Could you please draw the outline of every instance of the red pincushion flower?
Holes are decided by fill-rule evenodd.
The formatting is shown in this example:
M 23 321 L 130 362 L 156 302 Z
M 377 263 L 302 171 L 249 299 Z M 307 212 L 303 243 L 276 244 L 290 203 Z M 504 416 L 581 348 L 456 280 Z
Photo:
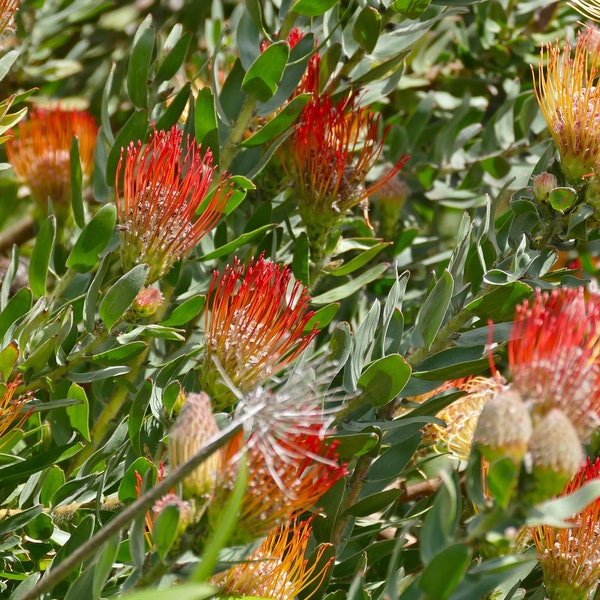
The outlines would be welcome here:
M 18 177 L 28 185 L 35 200 L 45 207 L 49 197 L 55 204 L 55 209 L 60 210 L 69 207 L 71 188 L 70 150 L 74 136 L 78 138 L 80 159 L 83 175 L 90 176 L 93 165 L 93 156 L 97 133 L 97 128 L 94 118 L 86 112 L 56 108 L 52 109 L 33 109 L 28 120 L 19 123 L 16 133 L 16 138 L 9 140 L 6 145 L 7 157 Z
M 154 131 L 143 148 L 141 141 L 136 144 L 132 143 L 127 147 L 126 154 L 122 151 L 116 174 L 117 206 L 121 232 L 123 264 L 126 270 L 137 264 L 147 263 L 150 268 L 147 282 L 152 283 L 167 274 L 174 263 L 184 257 L 213 227 L 222 215 L 233 189 L 229 177 L 222 176 L 209 199 L 216 168 L 212 162 L 213 157 L 209 148 L 204 153 L 194 139 L 185 138 L 182 131 L 175 126 L 168 131 Z M 121 171 L 123 175 L 122 194 L 120 182 Z
M 555 290 L 551 293 L 538 291 L 532 302 L 527 301 L 517 308 L 517 313 L 508 348 L 510 368 L 514 385 L 531 408 L 534 421 L 557 407 L 570 419 L 583 442 L 600 423 L 600 297 L 596 295 L 585 296 L 582 288 Z
M 556 528 L 544 525 L 532 529 L 534 541 L 538 552 L 548 596 L 552 600 L 566 598 L 581 599 L 588 598 L 600 579 L 600 498 L 598 498 L 572 518 L 573 526 L 565 528 Z M 565 488 L 562 495 L 566 496 L 578 490 L 590 481 L 600 479 L 600 457 L 593 463 L 588 459 L 587 463 Z
M 232 266 L 227 266 L 223 274 L 214 271 L 208 295 L 210 309 L 205 316 L 206 357 L 201 378 L 202 389 L 209 394 L 217 406 L 231 403 L 231 395 L 219 381 L 218 368 L 222 369 L 234 386 L 245 393 L 262 383 L 281 370 L 304 351 L 318 332 L 316 327 L 304 332 L 314 313 L 309 310 L 310 297 L 306 288 L 297 281 L 293 283 L 290 269 L 267 260 L 262 255 L 256 260 L 251 260 L 247 267 L 235 258 Z

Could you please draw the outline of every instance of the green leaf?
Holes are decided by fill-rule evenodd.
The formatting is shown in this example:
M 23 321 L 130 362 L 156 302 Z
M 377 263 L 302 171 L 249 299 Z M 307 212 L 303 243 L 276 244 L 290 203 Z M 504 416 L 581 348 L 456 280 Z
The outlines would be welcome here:
M 109 260 L 110 256 L 105 256 L 101 263 L 95 276 L 90 285 L 84 300 L 84 321 L 85 327 L 88 332 L 94 331 L 96 326 L 96 307 L 100 293 L 101 287 L 109 266 Z
M 192 39 L 191 33 L 186 32 L 176 43 L 160 63 L 156 72 L 156 77 L 157 81 L 166 81 L 172 78 L 183 64 Z
M 381 28 L 381 16 L 377 10 L 371 7 L 367 6 L 360 13 L 353 27 L 352 32 L 353 39 L 369 54 L 373 51 L 378 41 Z
M 307 286 L 309 283 L 309 247 L 308 238 L 305 232 L 301 232 L 299 236 L 295 240 L 292 264 L 292 271 L 295 277 L 301 282 Z
M 254 238 L 272 228 L 275 225 L 269 224 L 247 233 L 245 233 L 236 239 L 205 255 L 200 258 L 201 261 L 207 261 L 227 255 L 228 255 L 250 241 Z
M 423 304 L 416 318 L 416 329 L 428 350 L 431 346 L 444 321 L 452 296 L 454 282 L 450 273 L 446 270 L 437 282 Z
M 110 203 L 101 207 L 94 217 L 84 228 L 78 238 L 66 262 L 67 266 L 79 272 L 86 272 L 94 268 L 98 261 L 99 256 L 107 246 L 113 233 L 117 218 L 117 212 L 114 204 Z
M 191 84 L 187 83 L 180 89 L 156 123 L 156 130 L 169 130 L 178 122 L 191 96 L 190 94 Z
M 370 364 L 360 377 L 357 384 L 362 391 L 361 398 L 367 403 L 375 407 L 384 406 L 396 397 L 404 387 L 408 381 L 411 375 L 411 368 L 400 354 L 391 354 L 375 361 Z
M 218 589 L 217 587 L 204 583 L 185 583 L 160 590 L 160 600 L 205 600 L 214 596 Z M 157 594 L 156 589 L 148 589 L 127 594 L 120 596 L 121 600 L 156 600 Z
M 379 435 L 373 431 L 366 432 L 343 434 L 336 434 L 331 438 L 339 442 L 336 447 L 336 451 L 341 458 L 349 458 L 362 455 L 367 453 L 379 443 L 380 439 Z
M 148 265 L 141 264 L 136 266 L 118 280 L 107 292 L 100 306 L 99 313 L 101 318 L 109 330 L 121 319 L 145 283 L 149 269 Z
M 263 102 L 269 100 L 276 92 L 288 59 L 290 50 L 288 42 L 281 41 L 270 45 L 259 55 L 249 68 L 244 77 L 242 83 L 242 88 L 245 93 Z
M 350 296 L 360 290 L 368 284 L 378 278 L 388 267 L 388 263 L 382 263 L 372 267 L 354 279 L 338 287 L 332 289 L 317 296 L 312 299 L 313 304 L 317 305 L 322 304 L 329 304 L 343 299 Z
M 434 556 L 425 568 L 419 583 L 420 587 L 426 594 L 427 600 L 447 600 L 463 578 L 469 565 L 471 558 L 471 549 L 462 543 L 456 543 L 445 548 L 440 552 Z
M 137 455 L 142 454 L 141 443 L 141 437 L 142 427 L 146 411 L 152 395 L 153 385 L 150 380 L 146 380 L 137 394 L 134 399 L 129 413 L 128 426 L 128 432 L 131 445 Z
M 10 50 L 3 55 L 0 59 L 0 81 L 4 78 L 16 61 L 19 56 L 20 52 L 17 50 Z
M 14 515 L 3 518 L 0 522 L 0 538 L 9 533 L 14 533 L 23 527 L 42 513 L 43 508 L 41 505 L 37 505 L 22 511 Z
M 200 313 L 206 302 L 206 296 L 199 294 L 189 298 L 179 306 L 177 306 L 165 320 L 161 322 L 161 325 L 168 327 L 175 327 L 184 326 L 194 319 Z
M 557 187 L 550 191 L 548 197 L 548 201 L 554 210 L 564 212 L 571 208 L 577 200 L 577 193 L 574 189 L 567 187 Z
M 130 98 L 134 105 L 140 108 L 147 108 L 148 97 L 148 82 L 150 65 L 154 48 L 155 40 L 155 36 L 154 29 L 152 25 L 152 16 L 148 15 L 140 25 L 134 37 L 132 46 L 127 74 L 127 90 Z
M 313 17 L 321 15 L 336 5 L 338 0 L 299 0 L 293 4 L 290 11 L 305 16 Z
M 41 297 L 45 295 L 50 262 L 56 235 L 56 216 L 50 215 L 43 223 L 38 233 L 31 257 L 29 268 L 29 282 L 34 296 Z
M 380 252 L 385 248 L 390 245 L 390 242 L 382 242 L 374 245 L 346 263 L 342 264 L 340 267 L 328 272 L 330 275 L 339 276 L 347 275 L 352 273 L 367 263 Z
M 314 313 L 307 323 L 303 331 L 303 332 L 309 333 L 315 325 L 321 330 L 325 328 L 332 320 L 339 308 L 339 303 L 334 303 L 329 305 L 328 305 L 321 308 Z
M 126 366 L 110 366 L 102 369 L 92 370 L 87 369 L 80 372 L 70 372 L 66 375 L 67 379 L 77 383 L 89 383 L 106 379 L 109 379 L 123 375 L 129 372 L 130 368 Z
M 515 281 L 506 284 L 494 289 L 466 305 L 465 309 L 485 320 L 491 319 L 495 322 L 500 322 L 514 318 L 515 307 L 532 294 L 532 287 L 519 281 Z
M 52 465 L 44 473 L 42 488 L 40 494 L 40 502 L 46 507 L 51 506 L 51 499 L 56 491 L 64 485 L 66 480 L 64 471 L 58 465 Z
M 178 536 L 178 527 L 180 516 L 179 507 L 175 504 L 169 504 L 161 510 L 156 519 L 152 531 L 152 540 L 162 561 L 167 557 L 168 553 Z
M 13 341 L 5 347 L 0 353 L 0 379 L 6 382 L 8 379 L 19 357 L 19 351 L 16 342 Z
M 89 359 L 102 364 L 111 364 L 115 363 L 119 364 L 128 361 L 137 356 L 147 347 L 147 343 L 142 341 L 135 341 L 92 355 Z
M 32 306 L 33 297 L 31 289 L 27 288 L 21 288 L 8 302 L 5 308 L 0 314 L 0 340 L 3 338 L 12 325 L 15 325 L 19 319 L 28 313 Z
M 506 457 L 493 463 L 489 468 L 486 475 L 486 479 L 489 491 L 498 506 L 506 509 L 518 482 L 520 470 L 520 465 L 516 465 L 510 458 Z
M 71 425 L 78 432 L 89 442 L 91 441 L 89 427 L 89 405 L 87 395 L 84 389 L 75 383 L 72 383 L 67 394 L 69 398 L 77 400 L 78 404 L 65 408 Z
M 94 598 L 100 598 L 101 592 L 107 579 L 112 572 L 119 548 L 120 534 L 116 534 L 103 545 L 98 556 L 93 573 L 92 593 Z
M 83 202 L 83 179 L 81 163 L 79 151 L 79 139 L 74 135 L 71 145 L 70 152 L 70 171 L 71 193 L 71 203 L 74 219 L 78 227 L 83 228 L 85 225 L 85 214 Z
M 214 96 L 210 88 L 206 87 L 199 91 L 197 96 L 194 114 L 195 119 L 194 124 L 196 140 L 204 146 L 210 147 L 213 153 L 214 160 L 218 162 L 219 158 L 219 138 L 215 102 Z
M 273 140 L 294 124 L 298 116 L 310 98 L 311 94 L 300 94 L 287 103 L 276 115 L 268 120 L 266 124 L 250 137 L 244 141 L 241 145 L 246 147 L 259 146 L 267 143 Z
M 385 509 L 396 500 L 397 500 L 401 493 L 400 489 L 393 489 L 380 492 L 364 497 L 346 510 L 346 513 L 354 516 L 365 517 L 377 512 Z

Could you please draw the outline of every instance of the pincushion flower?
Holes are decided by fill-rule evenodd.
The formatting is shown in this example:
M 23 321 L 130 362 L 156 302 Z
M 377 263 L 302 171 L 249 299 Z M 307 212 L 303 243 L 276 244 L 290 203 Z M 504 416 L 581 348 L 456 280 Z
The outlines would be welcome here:
M 592 19 L 596 21 L 600 21 L 600 2 L 597 0 L 571 0 L 568 4 L 584 16 L 588 18 Z
M 556 528 L 546 525 L 540 526 L 532 529 L 533 538 L 538 554 L 543 573 L 548 600 L 586 600 L 590 598 L 600 579 L 600 498 L 597 499 L 572 518 L 572 527 Z M 600 457 L 593 462 L 589 461 L 567 485 L 562 495 L 567 495 L 577 491 L 590 481 L 600 479 Z
M 6 30 L 10 28 L 14 15 L 20 4 L 20 0 L 0 0 L 0 35 Z
M 272 530 L 256 551 L 243 562 L 213 578 L 212 583 L 219 587 L 222 595 L 247 596 L 265 598 L 276 600 L 295 600 L 301 592 L 309 586 L 315 585 L 315 591 L 324 578 L 333 559 L 320 565 L 320 561 L 329 544 L 323 544 L 319 546 L 313 562 L 310 566 L 305 556 L 312 528 L 312 519 L 301 521 L 294 519 L 279 528 Z M 302 597 L 306 600 L 312 597 L 312 593 Z
M 566 415 L 573 425 L 581 440 L 585 441 L 600 422 L 600 297 L 593 294 L 585 297 L 584 287 L 543 292 L 538 290 L 532 301 L 526 301 L 518 307 L 508 347 L 509 362 L 512 378 L 512 384 L 530 408 L 534 424 L 553 409 L 558 409 Z
M 20 383 L 20 377 L 14 381 L 7 384 L 0 384 L 0 392 L 2 395 L 0 398 L 0 438 L 12 429 L 16 429 L 23 425 L 31 414 L 31 410 L 27 410 L 27 402 L 29 398 L 27 394 L 14 398 L 15 391 Z
M 233 189 L 230 178 L 222 175 L 209 198 L 216 168 L 210 148 L 203 152 L 201 146 L 197 145 L 195 139 L 185 138 L 182 131 L 174 126 L 168 131 L 154 131 L 145 146 L 139 141 L 122 150 L 116 174 L 117 206 L 121 239 L 121 251 L 124 268 L 129 269 L 138 264 L 147 263 L 150 268 L 147 281 L 151 283 L 158 280 L 168 273 L 174 263 L 181 259 L 211 230 L 223 213 Z
M 335 104 L 327 93 L 315 97 L 306 105 L 292 135 L 290 150 L 291 160 L 290 167 L 298 200 L 299 211 L 306 228 L 314 258 L 318 261 L 331 231 L 351 208 L 361 205 L 367 215 L 368 197 L 393 177 L 408 160 L 407 156 L 402 156 L 386 175 L 370 186 L 366 185 L 366 178 L 379 159 L 383 148 L 385 136 L 379 137 L 380 117 L 366 108 L 357 106 L 357 97 L 355 93 Z
M 245 439 L 241 433 L 228 444 L 221 455 L 222 463 L 216 483 L 215 497 L 210 507 L 221 506 L 233 488 L 241 453 L 245 452 L 248 469 L 248 484 L 238 523 L 239 541 L 246 541 L 264 534 L 280 524 L 312 507 L 333 484 L 347 473 L 345 464 L 341 464 L 336 450 L 337 443 L 328 439 L 331 432 L 331 413 L 323 408 L 321 400 L 305 379 L 293 376 L 283 388 L 272 391 L 260 388 L 248 395 L 237 407 L 236 414 L 242 416 L 253 415 L 247 422 Z
M 228 386 L 232 385 L 243 393 L 248 392 L 281 370 L 304 351 L 318 332 L 317 326 L 305 331 L 314 313 L 309 310 L 310 297 L 306 288 L 297 281 L 293 282 L 290 269 L 267 260 L 262 255 L 256 260 L 252 259 L 247 267 L 235 258 L 232 266 L 227 266 L 223 274 L 214 271 L 208 294 L 208 310 L 205 317 L 206 354 L 201 374 L 201 386 L 212 398 L 218 408 L 234 404 L 235 398 Z M 219 372 L 222 368 L 229 381 L 223 382 Z
M 70 205 L 71 183 L 70 151 L 74 136 L 79 139 L 79 152 L 83 176 L 90 176 L 93 166 L 93 156 L 97 133 L 97 128 L 94 118 L 85 111 L 54 109 L 32 109 L 28 120 L 22 121 L 18 125 L 15 138 L 9 140 L 6 144 L 7 157 L 18 177 L 25 182 L 30 189 L 33 197 L 44 208 L 49 198 L 53 201 L 57 214 L 65 212 Z
M 543 114 L 559 152 L 562 169 L 568 181 L 573 184 L 580 183 L 582 178 L 597 173 L 600 167 L 600 89 L 597 85 L 599 49 L 598 44 L 594 40 L 597 34 L 593 28 L 589 27 L 578 34 L 573 57 L 571 44 L 567 41 L 562 51 L 559 42 L 542 46 L 537 78 L 532 66 L 535 94 Z

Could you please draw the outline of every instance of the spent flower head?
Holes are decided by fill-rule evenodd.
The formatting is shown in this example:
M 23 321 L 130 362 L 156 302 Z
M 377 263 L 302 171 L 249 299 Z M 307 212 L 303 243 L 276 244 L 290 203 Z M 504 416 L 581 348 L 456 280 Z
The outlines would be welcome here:
M 121 250 L 124 266 L 127 270 L 138 264 L 147 263 L 149 267 L 148 282 L 152 283 L 166 275 L 175 262 L 183 258 L 216 223 L 223 213 L 233 189 L 230 179 L 224 175 L 220 178 L 210 196 L 216 168 L 210 148 L 203 152 L 201 146 L 175 126 L 168 131 L 153 131 L 146 145 L 139 141 L 122 150 L 116 174 L 117 206 L 121 237 Z M 121 173 L 124 181 L 121 186 Z
M 340 463 L 336 449 L 337 443 L 326 438 L 331 432 L 331 412 L 323 407 L 324 401 L 309 382 L 310 378 L 292 377 L 280 390 L 258 389 L 238 405 L 236 412 L 241 416 L 251 414 L 252 418 L 248 420 L 246 438 L 241 434 L 229 443 L 222 455 L 223 465 L 218 479 L 215 498 L 222 501 L 231 491 L 238 468 L 237 459 L 245 451 L 249 474 L 247 491 L 242 506 L 238 529 L 241 540 L 259 536 L 292 517 L 312 507 L 333 484 L 347 473 L 345 465 Z
M 74 137 L 79 139 L 79 152 L 82 171 L 85 176 L 90 176 L 93 166 L 93 156 L 97 133 L 97 126 L 93 117 L 85 111 L 67 110 L 58 107 L 51 109 L 32 109 L 28 119 L 20 122 L 16 130 L 16 136 L 8 141 L 6 147 L 7 157 L 18 177 L 30 188 L 32 196 L 44 208 L 49 198 L 53 201 L 55 209 L 59 212 L 67 211 L 70 205 L 71 183 L 70 152 Z
M 205 318 L 206 354 L 201 376 L 202 389 L 208 392 L 218 407 L 231 406 L 235 401 L 235 396 L 221 381 L 220 369 L 224 372 L 231 384 L 244 393 L 265 382 L 296 358 L 304 351 L 319 331 L 316 326 L 306 330 L 313 313 L 309 308 L 310 300 L 306 287 L 296 281 L 292 283 L 292 275 L 289 267 L 276 264 L 261 255 L 258 259 L 252 259 L 248 265 L 242 265 L 236 256 L 232 266 L 227 266 L 223 274 L 215 271 L 208 292 L 209 309 Z
M 542 525 L 531 529 L 542 569 L 547 593 L 549 600 L 588 600 L 600 579 L 600 496 L 571 519 L 572 526 L 564 528 L 557 528 L 547 525 Z M 600 479 L 600 457 L 593 462 L 589 461 L 565 487 L 562 495 L 566 496 L 577 491 L 590 481 Z
M 596 174 L 600 168 L 600 89 L 597 84 L 600 47 L 591 40 L 597 34 L 592 27 L 587 27 L 583 32 L 579 31 L 573 56 L 571 43 L 567 40 L 562 51 L 559 42 L 542 46 L 537 75 L 532 66 L 535 94 L 560 155 L 562 169 L 568 181 L 576 184 L 585 176 Z
M 592 294 L 586 297 L 584 287 L 545 292 L 537 291 L 533 300 L 525 302 L 518 307 L 508 347 L 508 355 L 513 385 L 530 408 L 535 429 L 536 422 L 553 409 L 559 409 L 569 418 L 581 440 L 585 441 L 600 422 L 600 296 Z
M 305 556 L 312 529 L 312 519 L 301 521 L 295 518 L 283 526 L 271 531 L 256 551 L 243 562 L 214 577 L 212 582 L 219 587 L 222 595 L 245 596 L 268 598 L 274 600 L 295 600 L 302 591 L 311 585 L 316 590 L 325 576 L 333 558 L 329 561 L 320 561 L 329 544 L 321 544 L 310 565 Z M 307 600 L 312 597 L 312 594 L 301 596 Z

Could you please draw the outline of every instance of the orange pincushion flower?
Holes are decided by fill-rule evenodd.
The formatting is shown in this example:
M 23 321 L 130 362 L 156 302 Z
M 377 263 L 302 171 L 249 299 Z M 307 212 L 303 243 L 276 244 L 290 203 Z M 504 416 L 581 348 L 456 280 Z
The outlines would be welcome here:
M 562 52 L 559 43 L 542 46 L 537 78 L 533 67 L 534 88 L 537 99 L 560 155 L 563 172 L 571 183 L 578 183 L 583 176 L 598 172 L 600 165 L 600 89 L 597 84 L 600 49 L 594 39 L 597 33 L 592 27 L 587 27 L 583 32 L 579 32 L 573 57 L 571 44 L 567 41 Z M 543 66 L 547 59 L 547 66 Z
M 310 228 L 321 229 L 325 221 L 336 223 L 349 209 L 366 202 L 367 198 L 394 176 L 409 159 L 405 154 L 385 176 L 369 187 L 365 183 L 366 177 L 377 162 L 382 152 L 385 135 L 379 139 L 379 116 L 365 108 L 357 106 L 357 98 L 354 94 L 334 105 L 328 93 L 312 99 L 306 106 L 292 136 L 291 153 L 291 167 L 298 196 L 300 213 L 310 233 Z
M 550 293 L 538 290 L 533 301 L 526 301 L 518 307 L 508 348 L 509 361 L 514 387 L 530 407 L 534 423 L 553 409 L 560 409 L 569 419 L 583 442 L 600 423 L 600 295 L 584 296 L 584 287 L 555 290 Z
M 20 0 L 0 0 L 0 35 L 8 28 L 9 30 L 14 15 L 20 4 Z
M 256 551 L 251 554 L 246 561 L 214 577 L 212 582 L 221 588 L 221 594 L 267 598 L 275 600 L 293 600 L 310 585 L 317 587 L 324 578 L 331 561 L 327 562 L 318 569 L 320 560 L 329 544 L 320 545 L 313 563 L 309 566 L 305 555 L 312 528 L 312 519 L 300 522 L 295 518 L 282 527 L 274 530 L 269 534 Z M 308 600 L 313 594 L 302 597 Z
M 0 438 L 12 428 L 19 428 L 27 419 L 31 415 L 31 411 L 26 410 L 26 403 L 30 396 L 26 395 L 14 398 L 14 393 L 20 382 L 20 377 L 8 384 L 0 384 L 0 392 L 2 396 L 0 399 Z
M 55 108 L 53 109 L 32 109 L 28 120 L 19 122 L 16 138 L 9 140 L 6 145 L 7 157 L 18 177 L 28 185 L 35 200 L 45 207 L 49 197 L 55 204 L 55 209 L 69 206 L 71 189 L 70 150 L 74 136 L 78 138 L 81 165 L 84 176 L 90 176 L 93 166 L 93 156 L 97 133 L 97 127 L 94 119 L 88 112 Z
M 531 529 L 544 576 L 544 581 L 549 600 L 586 600 L 597 585 L 600 578 L 600 498 L 598 498 L 572 518 L 573 527 L 556 528 L 544 525 Z M 593 463 L 589 460 L 576 476 L 567 484 L 562 495 L 566 496 L 578 490 L 590 481 L 600 479 L 600 457 Z
M 168 131 L 154 131 L 143 148 L 141 141 L 122 150 L 116 174 L 117 206 L 122 245 L 122 257 L 125 269 L 129 269 L 138 264 L 147 263 L 150 267 L 148 282 L 153 282 L 166 275 L 175 262 L 181 259 L 211 230 L 223 213 L 233 189 L 229 178 L 222 175 L 211 198 L 207 201 L 216 168 L 212 163 L 213 157 L 209 148 L 204 153 L 194 139 L 185 138 L 182 131 L 175 126 Z M 121 171 L 123 175 L 122 193 L 120 182 Z
M 242 539 L 260 536 L 294 516 L 312 507 L 333 484 L 347 473 L 345 464 L 339 464 L 336 441 L 326 440 L 330 432 L 331 412 L 322 408 L 322 401 L 311 388 L 306 373 L 291 377 L 283 387 L 273 392 L 260 388 L 242 400 L 235 411 L 239 416 L 252 415 L 247 425 L 249 432 L 245 441 L 242 434 L 232 440 L 221 455 L 222 465 L 220 472 L 228 475 L 218 477 L 215 494 L 217 501 L 211 504 L 220 506 L 233 487 L 238 467 L 237 460 L 242 450 L 246 452 L 248 471 L 248 486 L 242 506 L 238 530 Z
M 227 390 L 219 389 L 219 377 L 215 370 L 216 361 L 235 387 L 244 392 L 248 392 L 281 370 L 304 351 L 318 332 L 317 327 L 304 331 L 314 313 L 309 310 L 310 297 L 306 288 L 298 282 L 293 283 L 290 269 L 267 260 L 262 255 L 256 260 L 251 260 L 247 267 L 235 258 L 232 266 L 227 266 L 223 274 L 214 271 L 208 294 L 210 309 L 205 316 L 206 358 L 201 377 L 202 387 L 218 405 L 223 403 L 223 394 L 228 397 Z M 225 398 L 225 404 L 232 403 Z

